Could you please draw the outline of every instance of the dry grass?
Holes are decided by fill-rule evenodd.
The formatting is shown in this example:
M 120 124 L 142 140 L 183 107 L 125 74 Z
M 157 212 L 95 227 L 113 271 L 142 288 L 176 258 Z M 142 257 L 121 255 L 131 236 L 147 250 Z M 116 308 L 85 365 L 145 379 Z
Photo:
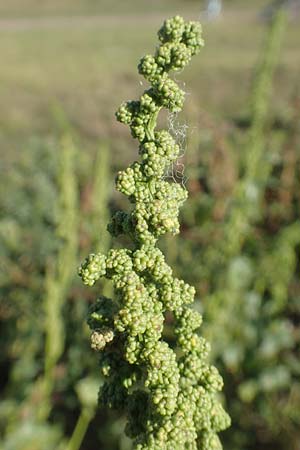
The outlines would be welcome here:
M 117 13 L 88 19 L 78 17 L 67 24 L 56 18 L 32 19 L 32 25 L 24 28 L 13 27 L 0 30 L 0 55 L 5 63 L 1 65 L 0 78 L 1 99 L 0 110 L 1 133 L 0 138 L 1 151 L 21 149 L 33 134 L 48 135 L 53 133 L 54 123 L 51 109 L 55 103 L 61 103 L 71 121 L 87 142 L 95 142 L 103 137 L 111 137 L 117 145 L 124 139 L 123 128 L 113 121 L 114 111 L 121 101 L 137 96 L 142 90 L 135 66 L 138 60 L 145 51 L 153 52 L 153 37 L 163 18 L 178 12 L 187 17 L 194 17 L 197 2 L 191 0 L 187 2 L 174 2 L 174 8 L 170 8 L 171 1 L 160 2 L 161 7 L 151 13 L 137 11 L 132 15 L 121 6 Z M 204 110 L 220 117 L 238 115 L 245 107 L 252 73 L 262 42 L 264 26 L 257 18 L 257 9 L 234 9 L 230 7 L 219 21 L 203 25 L 207 46 L 184 74 L 184 78 L 192 95 L 188 97 L 187 108 Z M 286 37 L 280 66 L 276 78 L 276 93 L 273 110 L 279 109 L 289 96 L 297 81 L 300 58 L 298 47 L 300 31 L 296 23 L 291 23 Z M 73 4 L 73 12 L 81 5 L 92 5 L 97 3 L 78 1 Z M 9 3 L 11 13 L 20 2 L 13 0 Z M 65 9 L 70 6 L 71 0 L 61 2 Z M 58 2 L 43 2 L 48 9 Z M 54 26 L 43 26 L 43 20 L 49 21 Z M 11 23 L 20 23 L 15 18 Z M 106 7 L 110 2 L 102 2 Z M 2 12 L 6 7 L 0 5 Z M 31 9 L 35 3 L 31 0 Z

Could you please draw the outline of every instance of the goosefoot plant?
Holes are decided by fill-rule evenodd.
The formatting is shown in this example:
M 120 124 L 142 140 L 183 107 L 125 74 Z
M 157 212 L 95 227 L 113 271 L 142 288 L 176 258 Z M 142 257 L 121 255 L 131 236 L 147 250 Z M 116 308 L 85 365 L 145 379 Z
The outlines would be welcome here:
M 178 16 L 165 21 L 158 33 L 160 43 L 154 56 L 148 55 L 142 58 L 138 66 L 139 73 L 151 84 L 138 101 L 132 101 L 122 104 L 116 114 L 117 120 L 130 126 L 132 136 L 139 141 L 140 162 L 135 162 L 127 169 L 118 173 L 116 180 L 116 189 L 126 195 L 133 206 L 131 212 L 117 211 L 107 228 L 113 237 L 123 234 L 129 237 L 133 243 L 130 249 L 111 249 L 106 256 L 100 253 L 89 255 L 78 271 L 85 285 L 92 286 L 101 276 L 111 280 L 114 288 L 114 300 L 101 295 L 91 307 L 88 322 L 91 329 L 91 347 L 100 353 L 100 362 L 102 373 L 106 380 L 100 389 L 99 398 L 100 403 L 126 413 L 128 420 L 125 432 L 134 439 L 135 450 L 173 450 L 190 449 L 212 450 L 223 448 L 216 433 L 225 429 L 230 425 L 230 419 L 215 396 L 221 390 L 223 382 L 217 370 L 207 362 L 209 343 L 196 333 L 202 322 L 201 314 L 189 307 L 194 299 L 195 289 L 182 280 L 175 278 L 162 253 L 157 246 L 158 238 L 166 233 L 177 234 L 179 230 L 178 210 L 187 197 L 187 190 L 178 183 L 165 179 L 166 170 L 178 158 L 180 149 L 168 131 L 155 131 L 158 113 L 165 106 L 171 113 L 182 110 L 185 94 L 169 76 L 167 72 L 182 70 L 203 45 L 200 23 L 186 22 Z M 171 316 L 174 329 L 174 342 L 167 344 L 163 334 L 166 313 Z

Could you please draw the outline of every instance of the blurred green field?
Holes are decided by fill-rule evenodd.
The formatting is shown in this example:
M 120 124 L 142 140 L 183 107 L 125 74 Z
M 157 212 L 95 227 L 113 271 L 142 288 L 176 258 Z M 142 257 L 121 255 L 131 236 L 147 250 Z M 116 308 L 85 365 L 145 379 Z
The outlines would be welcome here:
M 58 16 L 62 14 L 69 14 L 73 15 L 80 14 L 89 14 L 96 13 L 101 14 L 108 13 L 112 14 L 121 13 L 130 14 L 138 12 L 146 13 L 152 11 L 160 12 L 165 11 L 182 12 L 187 9 L 197 11 L 204 8 L 204 1 L 192 0 L 186 0 L 184 3 L 180 0 L 154 0 L 150 3 L 133 0 L 129 0 L 125 2 L 104 0 L 43 0 L 42 2 L 37 0 L 11 0 L 9 3 L 1 2 L 0 7 L 0 12 L 2 17 L 38 17 L 46 15 Z M 232 7 L 238 6 L 242 9 L 246 9 L 263 6 L 266 2 L 265 0 L 254 0 L 250 3 L 239 0 L 227 0 L 225 4 Z
M 176 2 L 158 2 L 158 9 L 153 3 L 149 12 L 144 12 L 141 2 L 130 2 L 127 10 L 121 1 L 114 8 L 112 2 L 89 2 L 61 3 L 57 9 L 51 1 L 35 7 L 43 17 L 48 17 L 49 22 L 36 19 L 23 23 L 16 19 L 0 24 L 0 49 L 3 62 L 0 76 L 1 96 L 0 115 L 2 148 L 8 146 L 17 151 L 36 133 L 47 135 L 53 131 L 52 105 L 58 102 L 62 104 L 70 121 L 89 142 L 119 134 L 123 137 L 123 129 L 114 123 L 113 113 L 125 96 L 136 96 L 141 89 L 140 79 L 135 70 L 136 65 L 143 52 L 150 51 L 154 33 L 164 17 L 178 12 L 187 17 L 198 18 L 201 5 L 194 1 Z M 223 17 L 212 23 L 203 23 L 206 46 L 193 66 L 181 78 L 188 83 L 193 102 L 198 109 L 224 117 L 239 115 L 245 104 L 251 82 L 251 69 L 257 59 L 265 24 L 259 20 L 257 7 L 233 7 L 232 2 L 225 3 L 225 11 Z M 296 21 L 291 23 L 285 39 L 280 66 L 276 75 L 273 111 L 280 114 L 282 103 L 291 93 L 297 77 L 300 60 L 299 47 L 300 31 Z M 29 2 L 26 10 L 17 2 L 10 2 L 8 6 L 2 5 L 2 15 L 17 12 L 32 18 L 35 2 Z M 85 15 L 92 7 L 97 8 L 97 18 L 78 17 L 72 21 L 69 16 L 81 6 L 86 8 Z M 49 18 L 51 11 L 65 16 Z M 187 110 L 194 106 L 187 104 Z
M 160 244 L 176 274 L 197 287 L 196 307 L 204 314 L 203 334 L 211 340 L 213 361 L 220 370 L 225 382 L 223 400 L 233 419 L 233 426 L 221 436 L 226 450 L 300 450 L 300 358 L 300 285 L 299 281 L 300 253 L 299 223 L 300 211 L 300 82 L 299 17 L 289 17 L 275 71 L 259 90 L 268 94 L 262 103 L 253 90 L 253 82 L 259 71 L 268 25 L 260 16 L 268 0 L 225 0 L 223 14 L 215 21 L 206 21 L 203 14 L 204 0 L 154 0 L 150 2 L 131 0 L 0 0 L 0 150 L 1 154 L 0 227 L 0 334 L 2 349 L 0 357 L 0 449 L 8 450 L 131 450 L 130 440 L 124 436 L 125 418 L 103 408 L 96 409 L 96 392 L 101 381 L 97 358 L 89 346 L 89 333 L 85 320 L 88 307 L 98 294 L 96 290 L 89 291 L 78 281 L 77 268 L 84 256 L 96 249 L 105 252 L 111 243 L 106 228 L 111 213 L 129 204 L 112 189 L 116 171 L 136 158 L 138 145 L 131 137 L 127 127 L 116 122 L 114 114 L 121 102 L 139 97 L 146 85 L 137 72 L 137 63 L 142 55 L 153 52 L 156 32 L 165 18 L 179 13 L 186 19 L 203 19 L 205 47 L 187 70 L 175 77 L 188 92 L 183 112 L 174 128 L 187 123 L 187 150 L 183 160 L 190 195 L 181 212 L 181 236 L 162 239 Z M 247 186 L 251 195 L 241 199 L 238 192 Z M 99 289 L 110 295 L 108 284 L 101 284 Z M 257 158 L 254 174 L 247 167 Z M 84 434 L 75 435 L 78 422 Z M 260 117 L 262 128 L 253 118 Z

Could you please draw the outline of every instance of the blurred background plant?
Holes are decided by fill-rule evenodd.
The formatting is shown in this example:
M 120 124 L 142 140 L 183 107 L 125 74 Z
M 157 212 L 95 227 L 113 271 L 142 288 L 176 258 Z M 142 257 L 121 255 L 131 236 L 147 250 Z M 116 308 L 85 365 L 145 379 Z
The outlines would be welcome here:
M 97 363 L 89 347 L 88 330 L 82 323 L 95 292 L 82 288 L 76 274 L 77 266 L 85 254 L 95 250 L 105 251 L 111 242 L 105 228 L 110 213 L 121 207 L 123 199 L 113 192 L 113 178 L 117 170 L 125 167 L 137 152 L 123 127 L 115 122 L 113 114 L 122 99 L 136 96 L 141 89 L 133 66 L 151 45 L 154 31 L 165 17 L 178 13 L 187 18 L 199 18 L 208 3 L 194 0 L 167 0 L 150 2 L 92 0 L 58 1 L 13 0 L 0 3 L 0 50 L 5 62 L 0 71 L 1 98 L 0 115 L 1 180 L 0 203 L 0 321 L 1 325 L 0 386 L 0 448 L 4 450 L 96 450 L 130 450 L 130 443 L 123 433 L 124 419 L 96 407 L 99 378 Z M 181 214 L 182 232 L 175 240 L 162 239 L 161 243 L 178 275 L 197 287 L 199 308 L 204 312 L 205 332 L 212 343 L 214 361 L 225 379 L 225 399 L 234 425 L 223 435 L 224 449 L 233 450 L 300 450 L 300 282 L 299 278 L 300 260 L 300 158 L 299 21 L 297 1 L 270 5 L 267 1 L 224 0 L 216 20 L 204 24 L 206 47 L 186 76 L 190 91 L 185 116 L 168 118 L 176 135 L 186 134 L 186 151 L 180 163 L 185 165 L 184 179 L 191 195 Z M 179 164 L 173 176 L 182 176 Z M 108 295 L 110 286 L 102 285 Z

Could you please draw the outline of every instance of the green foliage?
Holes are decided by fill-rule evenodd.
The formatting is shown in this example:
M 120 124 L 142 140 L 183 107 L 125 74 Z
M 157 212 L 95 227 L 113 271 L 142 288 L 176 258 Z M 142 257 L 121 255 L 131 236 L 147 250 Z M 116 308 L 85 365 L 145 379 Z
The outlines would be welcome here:
M 55 227 L 59 212 L 56 202 L 57 190 L 55 184 L 55 174 L 58 160 L 53 156 L 55 147 L 53 141 L 42 143 L 37 140 L 33 140 L 30 147 L 21 152 L 17 160 L 10 163 L 3 174 L 3 189 L 1 193 L 1 220 L 0 224 L 1 234 L 1 290 L 2 294 L 1 307 L 1 329 L 3 336 L 1 357 L 6 361 L 15 362 L 8 367 L 10 375 L 16 387 L 16 398 L 25 391 L 26 387 L 36 376 L 41 368 L 41 361 L 36 358 L 42 342 L 43 326 L 43 311 L 39 308 L 44 289 L 44 275 L 46 268 L 46 259 L 52 257 L 58 249 L 59 243 L 57 236 L 53 236 L 52 231 Z
M 89 358 L 85 358 L 85 367 L 80 364 L 84 350 L 78 348 L 75 331 L 78 327 L 76 319 L 86 313 L 87 305 L 83 304 L 78 312 L 73 304 L 70 289 L 72 281 L 74 287 L 74 271 L 78 257 L 79 229 L 77 164 L 79 155 L 68 130 L 58 144 L 51 142 L 42 146 L 40 142 L 33 142 L 32 147 L 14 166 L 13 175 L 4 180 L 6 189 L 9 194 L 1 196 L 3 216 L 0 223 L 3 239 L 1 249 L 6 260 L 5 271 L 2 280 L 2 291 L 5 295 L 5 303 L 1 301 L 1 321 L 5 326 L 0 330 L 5 338 L 1 362 L 13 361 L 12 365 L 4 366 L 7 371 L 4 397 L 0 410 L 1 448 L 46 450 L 65 448 L 62 431 L 64 426 L 57 402 L 63 391 L 66 402 L 64 406 L 67 415 L 76 408 L 80 417 L 70 444 L 72 449 L 78 447 L 95 412 L 96 392 L 93 383 L 78 383 L 78 399 L 72 388 L 82 378 L 85 368 L 89 366 Z M 20 237 L 17 241 L 7 233 L 9 222 Z M 103 205 L 101 209 L 105 211 L 107 199 L 102 192 Z M 96 196 L 96 180 L 89 196 Z M 81 340 L 83 330 L 81 325 L 77 332 Z M 13 280 L 14 275 L 19 277 L 19 283 Z M 30 277 L 21 274 L 30 271 Z M 55 152 L 57 144 L 60 153 Z M 20 261 L 16 267 L 16 257 Z M 68 372 L 64 367 L 68 363 Z M 34 437 L 38 433 L 42 438 Z M 23 269 L 22 258 L 25 265 Z
M 23 424 L 16 430 L 8 436 L 7 440 L 3 443 L 1 448 L 4 450 L 61 450 L 64 448 L 58 445 L 61 437 L 58 429 L 52 428 L 46 425 L 27 423 Z
M 217 255 L 207 255 L 208 259 L 215 258 L 214 264 L 219 265 L 218 270 L 220 276 L 214 280 L 214 285 L 212 297 L 207 303 L 207 312 L 209 323 L 209 334 L 211 339 L 220 340 L 220 345 L 223 350 L 223 337 L 218 339 L 220 326 L 224 325 L 228 320 L 233 334 L 238 327 L 237 323 L 228 319 L 233 316 L 233 309 L 240 294 L 240 289 L 231 283 L 232 273 L 236 268 L 240 267 L 242 271 L 240 276 L 237 272 L 236 278 L 241 278 L 246 286 L 249 275 L 245 276 L 239 256 L 243 249 L 246 238 L 251 231 L 251 226 L 259 217 L 261 213 L 261 200 L 271 168 L 271 161 L 265 151 L 265 140 L 263 132 L 266 125 L 268 115 L 269 101 L 271 94 L 273 73 L 279 57 L 279 51 L 285 19 L 283 11 L 279 10 L 274 18 L 267 36 L 267 40 L 262 59 L 255 79 L 251 101 L 251 124 L 246 138 L 245 155 L 242 159 L 241 177 L 234 187 L 222 226 L 222 240 L 219 246 Z M 229 340 L 231 331 L 227 330 L 227 336 Z M 223 312 L 221 315 L 218 305 L 222 308 Z
M 200 23 L 192 22 L 185 23 L 181 17 L 175 16 L 164 23 L 158 34 L 161 43 L 154 56 L 148 55 L 142 58 L 138 67 L 139 71 L 151 84 L 151 88 L 145 91 L 139 101 L 133 101 L 122 104 L 116 114 L 118 121 L 129 125 L 133 137 L 139 139 L 141 162 L 135 162 L 127 169 L 118 173 L 116 184 L 117 190 L 128 196 L 133 207 L 131 212 L 119 211 L 113 216 L 109 229 L 112 236 L 127 235 L 133 244 L 130 248 L 111 249 L 106 256 L 101 253 L 89 255 L 78 271 L 85 285 L 92 285 L 103 276 L 112 281 L 114 288 L 114 298 L 99 297 L 91 308 L 88 323 L 92 331 L 90 344 L 94 350 L 101 351 L 100 362 L 102 374 L 107 379 L 100 389 L 99 402 L 127 414 L 126 434 L 134 438 L 134 449 L 181 449 L 185 448 L 207 450 L 223 448 L 216 433 L 229 427 L 230 419 L 215 396 L 222 388 L 223 382 L 216 368 L 208 364 L 209 344 L 196 333 L 202 322 L 202 316 L 188 306 L 194 301 L 195 289 L 174 276 L 162 253 L 156 245 L 158 238 L 166 233 L 177 234 L 179 230 L 178 216 L 180 207 L 187 197 L 187 192 L 181 185 L 165 180 L 166 169 L 179 157 L 179 147 L 167 131 L 155 131 L 158 113 L 164 107 L 173 112 L 181 111 L 185 94 L 169 76 L 167 72 L 181 70 L 200 49 L 203 45 Z M 174 341 L 171 346 L 163 336 L 164 323 L 168 314 L 173 316 Z

